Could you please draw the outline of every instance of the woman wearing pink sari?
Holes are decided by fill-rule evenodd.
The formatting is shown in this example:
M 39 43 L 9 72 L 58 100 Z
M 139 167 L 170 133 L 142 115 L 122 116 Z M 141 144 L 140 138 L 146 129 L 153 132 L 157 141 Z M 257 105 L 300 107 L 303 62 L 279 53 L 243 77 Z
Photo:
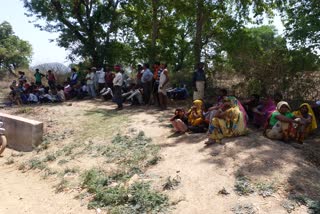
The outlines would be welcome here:
M 259 105 L 253 110 L 254 114 L 254 124 L 259 128 L 264 126 L 268 118 L 271 114 L 273 112 L 276 110 L 276 106 L 272 98 L 269 96 L 270 97 L 263 98 L 261 104 L 262 105 Z

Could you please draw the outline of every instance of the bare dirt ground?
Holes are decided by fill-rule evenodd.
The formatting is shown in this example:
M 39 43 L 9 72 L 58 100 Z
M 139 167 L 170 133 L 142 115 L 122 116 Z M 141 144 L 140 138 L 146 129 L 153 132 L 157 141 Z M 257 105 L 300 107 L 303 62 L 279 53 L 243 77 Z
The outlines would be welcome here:
M 317 136 L 309 139 L 304 145 L 290 144 L 268 140 L 262 136 L 261 132 L 251 130 L 247 136 L 229 139 L 225 139 L 222 144 L 205 147 L 206 134 L 192 134 L 176 135 L 172 131 L 168 121 L 174 109 L 161 112 L 145 107 L 128 107 L 119 113 L 112 110 L 115 106 L 108 102 L 98 101 L 69 102 L 55 105 L 30 106 L 18 108 L 1 109 L 1 112 L 14 114 L 44 122 L 45 135 L 43 144 L 32 152 L 28 153 L 23 153 L 7 149 L 0 159 L 0 213 L 95 213 L 101 211 L 96 209 L 88 211 L 87 206 L 93 194 L 86 194 L 86 190 L 78 185 L 83 171 L 93 168 L 102 168 L 107 171 L 111 172 L 119 170 L 119 166 L 114 163 L 106 162 L 99 152 L 107 145 L 116 134 L 132 134 L 142 131 L 160 148 L 159 155 L 160 159 L 156 164 L 143 168 L 142 172 L 137 173 L 129 180 L 142 180 L 151 182 L 153 188 L 161 192 L 169 197 L 169 208 L 164 213 L 268 213 L 319 213 L 320 189 L 320 140 Z

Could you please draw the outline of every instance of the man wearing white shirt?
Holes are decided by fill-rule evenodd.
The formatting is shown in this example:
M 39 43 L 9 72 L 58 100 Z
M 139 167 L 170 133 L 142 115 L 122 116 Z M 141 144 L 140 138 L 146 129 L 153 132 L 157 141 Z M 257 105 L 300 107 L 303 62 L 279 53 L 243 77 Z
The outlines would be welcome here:
M 120 73 L 121 68 L 118 64 L 117 66 L 116 64 L 115 69 L 116 74 L 113 80 L 113 84 L 114 88 L 113 92 L 114 96 L 114 100 L 117 104 L 119 106 L 115 109 L 117 110 L 121 110 L 123 109 L 122 100 L 122 93 L 123 77 L 121 71 Z
M 87 73 L 85 80 L 86 78 L 86 82 L 88 93 L 89 94 L 91 98 L 95 98 L 96 96 L 94 85 L 94 77 L 95 75 L 93 69 L 89 70 L 88 68 Z
M 98 83 L 98 90 L 99 92 L 104 88 L 106 84 L 105 83 L 105 73 L 103 68 L 100 70 L 96 71 L 96 75 L 98 80 L 97 79 Z

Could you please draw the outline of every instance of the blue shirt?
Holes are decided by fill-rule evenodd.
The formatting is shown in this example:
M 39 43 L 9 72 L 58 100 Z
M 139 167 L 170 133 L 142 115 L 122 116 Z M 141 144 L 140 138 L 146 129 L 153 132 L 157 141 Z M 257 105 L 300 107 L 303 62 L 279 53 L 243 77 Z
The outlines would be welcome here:
M 152 81 L 153 77 L 153 73 L 149 70 L 151 69 L 146 69 L 143 73 L 142 75 L 141 82 L 144 83 Z

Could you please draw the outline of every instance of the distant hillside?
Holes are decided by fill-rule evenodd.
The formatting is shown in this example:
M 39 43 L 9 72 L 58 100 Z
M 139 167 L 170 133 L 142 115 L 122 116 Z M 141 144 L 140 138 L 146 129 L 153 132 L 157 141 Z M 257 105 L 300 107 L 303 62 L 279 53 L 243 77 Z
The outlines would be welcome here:
M 61 74 L 65 74 L 70 72 L 71 70 L 70 68 L 60 63 L 46 63 L 42 64 L 30 67 L 29 69 L 34 72 L 35 72 L 35 69 L 39 69 L 41 73 L 44 73 L 48 71 L 48 70 L 52 70 L 54 73 Z

